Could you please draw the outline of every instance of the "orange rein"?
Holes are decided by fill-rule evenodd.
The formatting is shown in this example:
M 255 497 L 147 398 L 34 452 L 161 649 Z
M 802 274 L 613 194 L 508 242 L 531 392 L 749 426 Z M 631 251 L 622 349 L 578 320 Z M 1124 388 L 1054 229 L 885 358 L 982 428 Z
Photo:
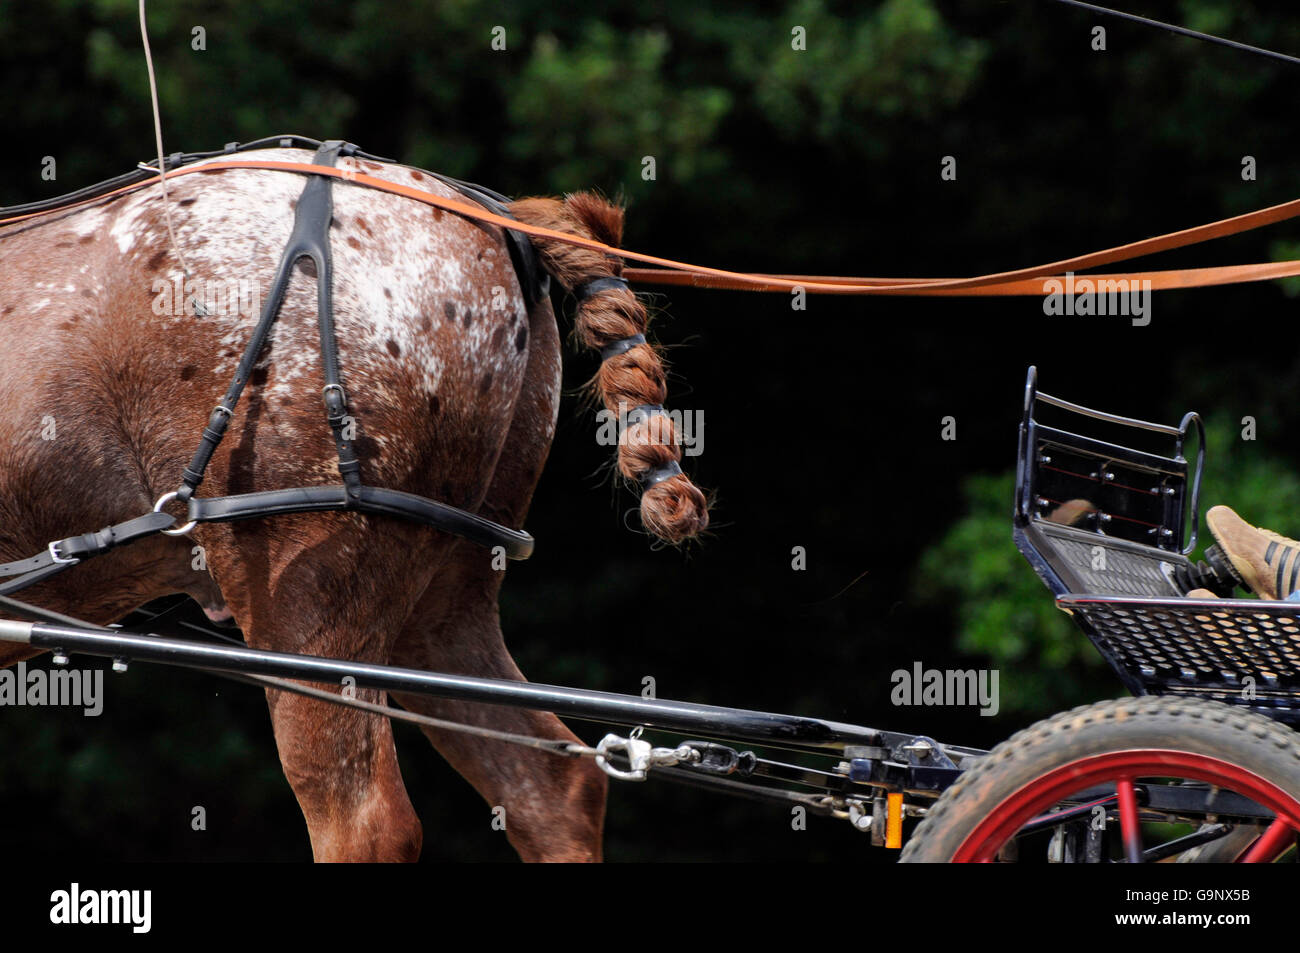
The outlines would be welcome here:
M 506 218 L 469 203 L 353 171 L 300 162 L 232 159 L 202 162 L 165 172 L 166 178 L 229 169 L 252 169 L 322 175 L 409 198 L 465 217 L 524 233 L 587 248 L 624 259 L 657 267 L 624 269 L 623 274 L 630 282 L 756 291 L 788 291 L 849 295 L 974 296 L 1045 294 L 1044 282 L 1053 279 L 1064 282 L 1064 274 L 1161 252 L 1239 233 L 1300 216 L 1300 199 L 1206 224 L 1037 266 L 967 278 L 880 278 L 743 273 L 697 265 L 618 248 L 594 240 Z M 1201 287 L 1300 276 L 1300 260 L 1161 271 L 1075 275 L 1075 286 L 1084 281 L 1150 281 L 1152 290 Z M 157 182 L 153 177 L 64 207 L 0 219 L 0 226 L 101 202 Z

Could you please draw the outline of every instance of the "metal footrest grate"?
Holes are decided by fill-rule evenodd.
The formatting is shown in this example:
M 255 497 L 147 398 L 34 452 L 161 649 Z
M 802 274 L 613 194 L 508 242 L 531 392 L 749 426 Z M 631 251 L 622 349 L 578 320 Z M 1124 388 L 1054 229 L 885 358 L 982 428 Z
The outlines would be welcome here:
M 1300 721 L 1300 603 L 1247 600 L 1134 599 L 1119 597 L 1068 594 L 1058 597 L 1057 605 L 1069 613 L 1130 685 L 1136 684 L 1146 694 L 1190 694 L 1257 709 L 1275 718 L 1289 722 Z

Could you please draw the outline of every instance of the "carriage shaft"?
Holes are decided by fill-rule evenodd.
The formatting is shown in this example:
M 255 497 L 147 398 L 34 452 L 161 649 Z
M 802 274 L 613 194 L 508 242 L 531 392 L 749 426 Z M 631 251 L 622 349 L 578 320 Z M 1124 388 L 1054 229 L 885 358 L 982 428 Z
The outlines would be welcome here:
M 886 740 L 885 733 L 859 726 L 804 717 L 523 682 L 445 674 L 368 663 L 220 645 L 51 624 L 0 620 L 0 640 L 118 659 L 142 661 L 216 672 L 278 676 L 340 686 L 350 676 L 357 686 L 399 693 L 411 693 L 536 710 L 624 725 L 638 725 L 760 743 L 764 742 L 837 752 L 846 745 L 876 746 Z

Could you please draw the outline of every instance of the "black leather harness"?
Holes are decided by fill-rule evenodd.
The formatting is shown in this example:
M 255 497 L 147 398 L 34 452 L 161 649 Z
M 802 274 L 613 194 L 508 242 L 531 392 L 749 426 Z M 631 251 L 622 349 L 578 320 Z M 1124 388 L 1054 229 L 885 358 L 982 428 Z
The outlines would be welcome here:
M 350 438 L 347 396 L 341 380 L 334 326 L 329 228 L 333 217 L 332 177 L 311 175 L 298 201 L 293 229 L 255 327 L 227 391 L 210 416 L 193 457 L 183 471 L 180 488 L 161 496 L 151 513 L 94 532 L 51 542 L 45 551 L 27 559 L 0 565 L 0 578 L 17 577 L 0 584 L 0 595 L 7 595 L 44 580 L 80 562 L 121 545 L 156 534 L 183 535 L 200 523 L 224 522 L 302 512 L 350 511 L 409 519 L 465 538 L 484 547 L 501 547 L 508 559 L 527 559 L 535 544 L 530 534 L 503 526 L 467 511 L 406 492 L 363 485 L 356 450 Z M 291 488 L 209 498 L 194 495 L 222 438 L 281 307 L 295 264 L 306 256 L 316 265 L 318 319 L 325 383 L 323 391 L 326 418 L 335 442 L 342 485 Z M 309 146 L 317 149 L 313 163 L 333 167 L 341 154 L 390 163 L 339 140 L 321 142 L 294 136 L 227 146 L 223 152 L 173 155 L 167 168 L 227 153 L 278 145 L 285 148 Z M 523 233 L 507 230 L 505 236 L 517 277 L 530 307 L 549 294 L 549 279 L 530 240 Z M 510 217 L 506 196 L 431 172 L 436 178 L 498 215 Z M 135 179 L 134 173 L 73 194 L 83 199 Z M 188 507 L 187 522 L 179 528 L 163 507 L 175 499 Z M 31 211 L 57 210 L 69 197 L 21 207 Z

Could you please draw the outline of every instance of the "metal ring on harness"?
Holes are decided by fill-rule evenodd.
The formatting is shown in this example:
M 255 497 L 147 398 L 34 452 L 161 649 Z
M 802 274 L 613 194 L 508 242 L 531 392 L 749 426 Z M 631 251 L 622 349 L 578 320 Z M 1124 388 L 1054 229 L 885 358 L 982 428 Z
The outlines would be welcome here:
M 193 520 L 189 520 L 186 524 L 179 528 L 165 529 L 160 530 L 161 533 L 168 536 L 179 536 L 187 534 L 197 525 L 197 521 Z M 154 505 L 153 512 L 162 512 L 162 508 L 168 503 L 179 497 L 179 491 L 171 491 L 161 496 Z

